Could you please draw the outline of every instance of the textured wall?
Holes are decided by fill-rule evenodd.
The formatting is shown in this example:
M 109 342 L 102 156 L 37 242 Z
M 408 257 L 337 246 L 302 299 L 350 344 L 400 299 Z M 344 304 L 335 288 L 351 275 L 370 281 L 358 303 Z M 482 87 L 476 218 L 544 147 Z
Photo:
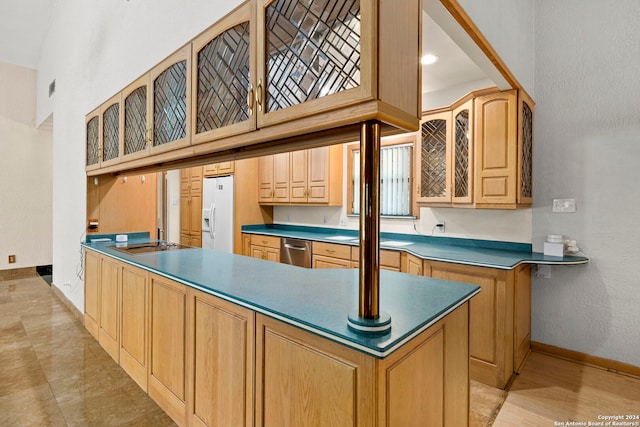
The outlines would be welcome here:
M 540 249 L 545 235 L 549 233 L 565 234 L 575 239 L 591 261 L 587 266 L 554 268 L 551 279 L 535 279 L 533 285 L 533 339 L 542 342 L 640 366 L 640 270 L 634 265 L 640 255 L 638 240 L 640 236 L 640 188 L 637 183 L 640 157 L 640 41 L 640 6 L 636 0 L 621 0 L 613 2 L 567 0 L 563 1 L 541 0 L 535 3 L 536 54 L 535 59 L 535 91 L 536 95 L 534 163 L 535 181 L 534 232 L 534 247 Z M 576 197 L 577 211 L 574 215 L 551 213 L 552 198 Z

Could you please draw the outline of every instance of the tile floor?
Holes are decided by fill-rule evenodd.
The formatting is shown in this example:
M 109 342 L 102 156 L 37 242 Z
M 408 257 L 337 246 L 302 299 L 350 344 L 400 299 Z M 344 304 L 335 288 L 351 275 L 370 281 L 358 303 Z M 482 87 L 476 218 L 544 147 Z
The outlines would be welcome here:
M 0 280 L 0 426 L 165 426 L 176 425 L 124 372 L 104 351 L 78 320 L 51 291 L 47 283 L 40 276 Z

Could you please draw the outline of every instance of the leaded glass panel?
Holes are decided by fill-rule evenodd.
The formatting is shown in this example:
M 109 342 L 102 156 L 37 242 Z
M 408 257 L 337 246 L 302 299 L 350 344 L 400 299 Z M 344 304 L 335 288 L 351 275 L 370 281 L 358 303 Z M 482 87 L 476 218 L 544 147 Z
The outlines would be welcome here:
M 421 171 L 421 197 L 446 197 L 447 193 L 446 184 L 446 120 L 436 119 L 423 123 L 421 129 L 422 136 Z
M 249 22 L 244 22 L 224 32 L 209 42 L 198 54 L 197 127 L 197 134 L 247 120 L 249 116 L 249 112 L 246 100 L 248 92 L 249 78 L 249 45 L 250 37 Z
M 153 145 L 157 146 L 186 137 L 186 65 L 186 61 L 183 60 L 171 66 L 156 78 L 154 82 L 154 134 Z
M 532 111 L 526 103 L 523 103 L 523 112 L 522 110 L 523 117 L 522 130 L 523 134 L 522 139 L 522 168 L 521 172 L 522 176 L 521 193 L 522 197 L 532 197 Z
M 469 154 L 470 150 L 469 143 L 469 110 L 463 110 L 455 116 L 455 155 L 454 168 L 455 174 L 454 178 L 455 188 L 455 197 L 469 197 Z
M 103 114 L 103 153 L 102 160 L 105 161 L 111 160 L 117 158 L 119 154 L 119 110 L 120 104 L 118 103 L 107 108 Z
M 147 116 L 146 93 L 146 86 L 143 86 L 133 91 L 125 100 L 124 106 L 125 110 L 124 141 L 124 154 L 130 154 L 144 150 L 146 147 Z
M 314 99 L 360 86 L 360 0 L 276 0 L 266 10 L 266 111 L 270 112 L 282 109 Z
M 99 163 L 99 117 L 94 117 L 88 121 L 86 130 L 87 134 L 87 140 L 86 165 L 94 165 Z

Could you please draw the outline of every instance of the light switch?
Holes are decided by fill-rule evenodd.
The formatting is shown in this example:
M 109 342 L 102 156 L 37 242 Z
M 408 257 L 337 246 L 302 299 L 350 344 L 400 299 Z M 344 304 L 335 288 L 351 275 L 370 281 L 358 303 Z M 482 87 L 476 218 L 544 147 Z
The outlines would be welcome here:
M 552 211 L 556 213 L 572 213 L 576 212 L 576 204 L 575 199 L 553 199 L 553 206 Z

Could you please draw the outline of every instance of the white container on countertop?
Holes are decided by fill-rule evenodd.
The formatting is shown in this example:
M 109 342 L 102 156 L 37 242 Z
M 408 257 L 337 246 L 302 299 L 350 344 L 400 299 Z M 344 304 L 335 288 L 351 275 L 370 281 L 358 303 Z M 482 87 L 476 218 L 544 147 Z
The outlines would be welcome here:
M 544 255 L 549 256 L 564 257 L 564 242 L 563 235 L 553 234 L 548 234 L 546 243 L 544 241 Z
M 127 242 L 128 240 L 128 235 L 124 235 L 120 234 L 121 235 L 116 235 L 116 242 Z

